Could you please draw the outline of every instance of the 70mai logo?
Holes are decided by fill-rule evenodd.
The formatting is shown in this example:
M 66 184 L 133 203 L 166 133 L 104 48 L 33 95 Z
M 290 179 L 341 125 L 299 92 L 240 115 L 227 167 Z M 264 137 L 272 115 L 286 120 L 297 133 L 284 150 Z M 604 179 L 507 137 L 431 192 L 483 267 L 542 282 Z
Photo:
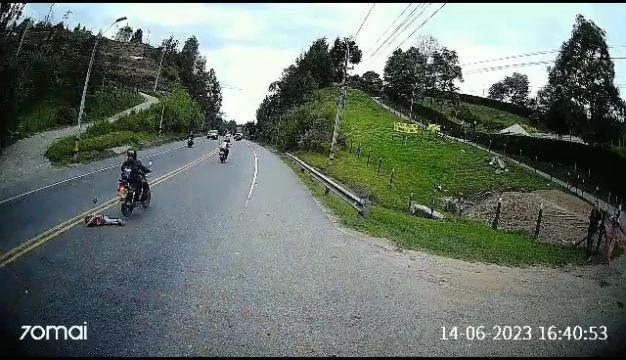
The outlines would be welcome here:
M 19 340 L 23 340 L 29 333 L 32 340 L 51 340 L 68 340 L 68 336 L 70 340 L 87 340 L 87 322 L 84 322 L 84 326 L 77 326 L 79 325 L 71 326 L 69 329 L 65 326 L 59 325 L 55 326 L 49 325 L 44 327 L 40 325 L 30 326 L 32 325 L 26 325 L 21 327 L 24 331 Z

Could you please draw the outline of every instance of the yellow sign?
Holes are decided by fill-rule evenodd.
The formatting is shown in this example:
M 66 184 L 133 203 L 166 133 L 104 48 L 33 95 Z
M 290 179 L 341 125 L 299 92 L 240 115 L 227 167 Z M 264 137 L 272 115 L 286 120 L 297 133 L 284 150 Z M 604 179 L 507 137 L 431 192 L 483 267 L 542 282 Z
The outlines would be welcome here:
M 429 130 L 433 132 L 440 132 L 441 125 L 431 124 L 427 127 L 427 130 Z
M 395 122 L 394 125 L 394 130 L 397 131 L 407 133 L 418 133 L 419 128 L 418 125 L 414 124 L 405 123 L 399 122 Z

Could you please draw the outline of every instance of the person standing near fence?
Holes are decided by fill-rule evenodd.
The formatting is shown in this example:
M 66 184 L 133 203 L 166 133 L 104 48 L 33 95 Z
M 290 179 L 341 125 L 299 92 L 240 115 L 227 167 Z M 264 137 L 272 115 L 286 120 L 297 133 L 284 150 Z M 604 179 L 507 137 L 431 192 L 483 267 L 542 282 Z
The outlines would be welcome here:
M 593 251 L 593 247 L 595 240 L 600 241 L 600 237 L 601 235 L 599 230 L 600 224 L 602 217 L 602 213 L 599 206 L 599 202 L 596 200 L 596 205 L 591 211 L 589 218 L 589 222 L 587 236 L 587 262 L 591 261 Z
M 619 234 L 624 235 L 624 231 L 619 222 L 617 215 L 612 215 L 607 224 L 605 224 L 606 237 L 607 241 L 606 243 L 604 255 L 602 263 L 606 265 L 610 265 L 610 258 Z

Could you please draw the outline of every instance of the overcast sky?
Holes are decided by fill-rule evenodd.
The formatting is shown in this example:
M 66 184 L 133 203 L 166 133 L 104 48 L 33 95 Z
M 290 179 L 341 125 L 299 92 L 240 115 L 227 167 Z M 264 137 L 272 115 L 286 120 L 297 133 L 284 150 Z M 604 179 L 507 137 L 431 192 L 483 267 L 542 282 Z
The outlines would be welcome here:
M 54 4 L 52 18 L 56 24 L 69 9 L 73 12 L 67 21 L 72 28 L 79 22 L 95 32 L 110 25 L 117 17 L 128 16 L 127 24 L 133 28 L 142 28 L 145 42 L 156 45 L 172 34 L 180 40 L 181 46 L 188 37 L 194 35 L 199 39 L 201 53 L 207 57 L 207 66 L 215 69 L 218 79 L 223 87 L 223 109 L 228 119 L 234 119 L 239 123 L 254 120 L 257 107 L 267 93 L 268 84 L 278 79 L 283 69 L 288 66 L 317 38 L 324 36 L 331 42 L 338 36 L 355 34 L 372 3 L 342 4 L 207 4 L 201 3 L 151 4 L 109 3 L 95 4 Z M 528 53 L 556 50 L 569 38 L 576 14 L 580 13 L 597 24 L 606 31 L 612 57 L 626 57 L 625 20 L 626 4 L 541 4 L 537 3 L 511 4 L 483 4 L 449 3 L 422 26 L 424 22 L 444 3 L 414 3 L 396 24 L 401 23 L 413 9 L 419 7 L 414 14 L 420 16 L 395 38 L 388 41 L 375 59 L 371 59 L 371 48 L 408 4 L 377 3 L 374 7 L 357 37 L 357 43 L 364 53 L 364 60 L 352 72 L 360 74 L 370 69 L 381 74 L 387 56 L 404 41 L 401 47 L 406 50 L 421 35 L 434 35 L 441 45 L 457 51 L 461 64 L 465 64 Z M 516 71 L 528 75 L 532 94 L 547 82 L 546 64 L 470 74 L 471 70 L 503 65 L 533 62 L 554 61 L 556 53 L 545 54 L 462 66 L 465 80 L 461 85 L 461 92 L 482 96 L 493 83 Z M 26 6 L 25 15 L 42 19 L 48 14 L 50 3 L 31 4 Z M 626 60 L 615 60 L 616 84 L 620 84 L 622 94 L 626 89 Z M 111 37 L 116 33 L 113 27 L 107 35 Z M 387 39 L 386 33 L 379 44 Z M 420 26 L 413 36 L 408 36 Z

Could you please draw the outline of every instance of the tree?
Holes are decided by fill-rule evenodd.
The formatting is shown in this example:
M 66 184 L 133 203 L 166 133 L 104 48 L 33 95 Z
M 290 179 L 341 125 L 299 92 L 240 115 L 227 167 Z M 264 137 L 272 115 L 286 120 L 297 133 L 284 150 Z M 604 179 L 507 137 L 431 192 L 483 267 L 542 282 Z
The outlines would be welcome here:
M 405 52 L 400 49 L 395 50 L 387 60 L 384 70 L 383 77 L 385 86 L 384 90 L 392 99 L 415 102 L 429 95 L 438 99 L 441 105 L 447 100 L 455 104 L 457 103 L 454 93 L 459 90 L 455 83 L 457 80 L 463 81 L 461 69 L 456 52 L 440 46 L 433 37 L 422 38 L 418 44 L 419 48 L 412 46 Z
M 14 25 L 21 16 L 26 3 L 0 3 L 0 33 L 4 33 L 6 29 L 11 30 Z
M 121 42 L 128 42 L 133 34 L 133 30 L 130 26 L 126 25 L 118 30 L 118 32 L 116 35 L 115 40 Z
M 205 84 L 206 88 L 205 115 L 205 120 L 207 123 L 207 127 L 219 128 L 217 126 L 221 120 L 218 121 L 219 115 L 221 108 L 222 102 L 222 98 L 221 87 L 219 82 L 216 77 L 215 71 L 211 68 L 208 73 L 207 79 Z
M 381 92 L 382 92 L 383 82 L 379 74 L 373 71 L 368 71 L 363 74 L 360 80 L 361 88 L 364 91 L 374 96 L 380 96 Z
M 131 43 L 142 43 L 143 39 L 143 32 L 141 28 L 138 28 L 133 35 L 130 40 Z
M 463 81 L 462 70 L 459 64 L 458 56 L 454 50 L 450 50 L 444 47 L 442 47 L 432 52 L 432 63 L 427 69 L 426 84 L 432 84 L 438 99 L 443 109 L 443 104 L 446 100 L 450 101 L 454 104 L 457 104 L 454 94 L 459 90 L 454 81 Z
M 333 70 L 333 80 L 336 82 L 341 82 L 343 78 L 343 74 L 346 52 L 349 47 L 350 52 L 350 57 L 348 60 L 348 64 L 359 64 L 362 58 L 362 52 L 357 46 L 355 41 L 348 38 L 342 40 L 338 37 L 336 38 L 332 47 L 329 52 L 331 57 Z
M 620 96 L 619 91 L 614 84 L 615 76 L 614 65 L 610 57 L 605 38 L 607 34 L 592 21 L 585 19 L 580 13 L 576 18 L 570 38 L 562 44 L 560 51 L 553 67 L 549 68 L 549 81 L 542 95 L 545 99 L 537 102 L 546 102 L 550 104 L 550 108 L 563 108 L 558 104 L 566 101 L 583 112 L 585 117 L 583 124 L 574 124 L 574 132 L 581 135 L 588 141 L 605 142 L 616 136 L 616 130 L 623 121 L 626 110 L 626 105 Z M 551 123 L 546 116 L 543 121 Z
M 521 106 L 527 106 L 529 103 L 528 94 L 529 96 L 529 83 L 527 75 L 514 72 L 512 76 L 506 76 L 503 80 L 493 84 L 490 88 L 488 97 L 495 100 L 512 103 Z
M 237 124 L 235 120 L 229 120 L 226 125 L 227 129 L 230 134 L 234 134 L 237 130 Z

